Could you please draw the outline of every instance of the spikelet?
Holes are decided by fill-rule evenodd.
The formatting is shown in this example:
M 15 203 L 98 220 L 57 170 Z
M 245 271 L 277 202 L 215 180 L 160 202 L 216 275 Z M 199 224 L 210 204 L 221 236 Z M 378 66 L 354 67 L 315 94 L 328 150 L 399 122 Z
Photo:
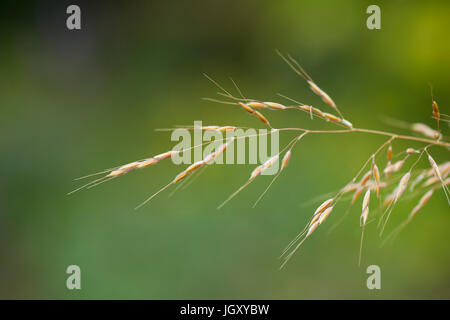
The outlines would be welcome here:
M 390 163 L 392 160 L 393 153 L 392 149 L 392 145 L 389 145 L 387 152 L 387 161 Z
M 367 190 L 364 196 L 362 204 L 362 212 L 360 218 L 360 223 L 362 226 L 366 225 L 367 220 L 369 211 L 370 193 L 370 189 L 367 189 Z
M 287 107 L 279 103 L 271 102 L 264 102 L 265 107 L 270 109 L 277 110 L 282 110 L 287 109 Z
M 439 168 L 434 159 L 428 153 L 428 159 L 433 170 L 435 175 L 441 180 L 442 180 L 442 176 L 440 172 Z
M 442 176 L 446 176 L 450 171 L 450 161 L 443 163 L 439 165 L 438 164 L 439 172 L 440 170 Z M 435 175 L 434 170 L 435 169 L 431 168 L 426 172 L 426 176 L 429 177 Z
M 311 220 L 309 224 L 309 226 L 312 226 L 315 222 L 319 220 L 322 214 L 330 208 L 330 206 L 334 200 L 334 198 L 330 198 L 322 203 L 315 211 Z M 326 214 L 328 217 L 329 212 Z
M 270 124 L 266 117 L 264 117 L 261 113 L 257 111 L 252 109 L 248 104 L 240 102 L 237 103 L 246 111 L 251 114 L 253 114 L 262 122 L 270 127 Z
M 321 213 L 319 218 L 318 221 L 319 225 L 323 223 L 330 214 L 334 207 L 335 206 L 330 206 Z
M 418 184 L 425 178 L 425 174 L 424 173 L 420 173 L 414 180 L 411 185 L 410 187 L 410 191 L 413 191 Z
M 425 193 L 419 201 L 419 203 L 414 207 L 409 216 L 408 219 L 412 219 L 417 213 L 429 200 L 433 194 L 433 190 L 429 190 L 429 191 Z
M 244 103 L 240 102 L 237 103 L 246 111 L 251 114 L 254 114 L 255 112 L 256 111 L 251 108 L 251 107 Z
M 320 214 L 331 205 L 334 200 L 334 198 L 330 198 L 325 201 L 318 207 L 314 213 L 314 215 Z
M 440 113 L 438 105 L 436 101 L 434 99 L 432 102 L 432 112 L 433 116 L 437 121 L 437 127 L 439 131 L 439 129 Z
M 373 166 L 373 170 L 372 168 L 373 175 L 375 179 L 375 187 L 377 196 L 379 196 L 380 188 L 380 183 L 381 183 L 380 179 L 380 175 L 379 170 L 376 164 L 374 162 Z
M 385 175 L 386 174 L 390 174 L 396 172 L 398 172 L 402 167 L 405 162 L 405 160 L 400 160 L 392 164 L 388 165 L 384 170 Z
M 417 154 L 421 152 L 413 148 L 407 148 L 406 151 L 407 154 L 410 155 Z
M 340 123 L 341 121 L 342 120 L 338 117 L 334 115 L 327 113 L 323 113 L 324 118 L 328 121 L 336 122 Z
M 206 162 L 203 160 L 199 161 L 198 161 L 192 164 L 186 169 L 177 175 L 173 181 L 173 183 L 176 183 L 183 179 L 192 172 L 203 166 Z
M 389 170 L 387 171 L 385 170 L 391 166 L 392 156 L 392 145 L 389 145 L 387 152 L 387 163 L 385 168 L 384 173 L 386 177 L 386 179 L 389 179 L 390 177 L 391 172 Z
M 336 105 L 329 95 L 320 88 L 311 80 L 307 80 L 307 82 L 309 85 L 311 90 L 317 95 L 327 104 L 339 112 Z
M 423 135 L 433 139 L 439 140 L 442 138 L 442 134 L 439 132 L 433 129 L 432 129 L 426 125 L 421 123 L 416 123 L 411 125 L 411 130 L 423 134 Z
M 353 124 L 347 120 L 345 119 L 341 119 L 341 124 L 342 124 L 350 129 L 352 129 L 353 128 Z
M 257 109 L 267 108 L 266 107 L 266 105 L 264 103 L 255 101 L 251 101 L 253 102 L 248 102 L 247 105 L 252 108 Z
M 324 117 L 324 113 L 319 109 L 312 106 L 306 105 L 301 105 L 300 108 L 301 109 L 310 113 L 312 117 L 312 115 L 313 113 L 322 117 Z
M 352 198 L 352 204 L 354 204 L 357 200 L 361 194 L 364 190 L 364 187 L 358 186 Z
M 212 160 L 213 160 L 222 154 L 227 148 L 235 139 L 235 137 L 232 137 L 229 141 L 221 145 L 217 148 L 215 152 L 212 153 L 205 157 L 203 161 L 208 164 L 212 162 Z
M 263 102 L 254 101 L 250 102 L 247 102 L 246 105 L 254 109 L 264 109 L 279 110 L 283 110 L 287 109 L 287 107 L 279 103 L 273 102 Z
M 359 184 L 361 187 L 365 186 L 367 182 L 368 182 L 372 175 L 372 171 L 371 170 L 367 172 L 362 178 L 359 183 Z
M 363 210 L 367 207 L 369 206 L 370 198 L 370 189 L 367 189 L 367 190 L 364 196 L 362 204 L 362 208 Z
M 394 202 L 397 202 L 406 189 L 408 182 L 410 178 L 410 172 L 407 172 L 401 179 L 395 193 Z
M 393 202 L 395 195 L 395 191 L 391 194 L 387 195 L 383 203 L 383 206 L 387 207 L 388 206 Z
M 254 111 L 255 116 L 262 122 L 265 124 L 270 127 L 271 126 L 269 122 L 266 117 L 263 116 L 260 112 L 256 111 Z
M 440 171 L 438 166 L 435 161 L 427 151 L 428 155 L 428 158 L 435 175 L 438 178 L 442 185 L 442 188 L 449 204 L 450 204 L 450 192 L 443 179 L 443 177 Z
M 435 176 L 433 176 L 429 178 L 423 183 L 423 187 L 427 187 L 439 182 L 440 181 L 439 177 Z
M 348 184 L 341 189 L 342 194 L 344 194 L 355 191 L 358 187 L 358 184 L 357 184 L 352 183 Z
M 282 160 L 281 166 L 281 170 L 283 170 L 287 165 L 288 164 L 291 157 L 291 150 L 288 150 L 285 154 Z
M 249 180 L 253 180 L 263 172 L 269 168 L 278 160 L 279 156 L 279 154 L 276 155 L 270 158 L 265 162 L 254 169 L 251 174 Z

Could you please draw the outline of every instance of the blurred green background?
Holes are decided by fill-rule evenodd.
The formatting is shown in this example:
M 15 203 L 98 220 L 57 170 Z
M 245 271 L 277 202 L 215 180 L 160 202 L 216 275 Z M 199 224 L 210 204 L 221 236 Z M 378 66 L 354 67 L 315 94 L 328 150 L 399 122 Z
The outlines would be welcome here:
M 130 2 L 40 1 L 2 3 L 0 26 L 0 127 L 0 298 L 87 299 L 130 298 L 161 299 L 360 299 L 450 298 L 449 209 L 441 190 L 392 245 L 379 248 L 381 242 L 373 225 L 367 229 L 362 268 L 357 263 L 360 236 L 359 205 L 333 233 L 327 232 L 345 211 L 346 203 L 337 207 L 325 225 L 310 238 L 282 272 L 277 258 L 284 247 L 304 226 L 317 204 L 309 200 L 342 187 L 385 138 L 363 134 L 309 136 L 296 147 L 290 165 L 256 209 L 250 207 L 272 178 L 261 177 L 219 212 L 215 208 L 247 178 L 254 165 L 212 166 L 189 187 L 168 198 L 169 190 L 137 212 L 132 209 L 181 170 L 169 161 L 131 174 L 91 190 L 66 197 L 66 193 L 80 185 L 73 178 L 163 152 L 173 146 L 169 133 L 153 131 L 202 119 L 205 125 L 260 125 L 239 109 L 200 100 L 206 96 L 213 97 L 217 90 L 201 75 L 204 71 L 232 90 L 228 77 L 232 76 L 248 96 L 283 102 L 278 92 L 325 109 L 323 104 L 274 52 L 275 48 L 295 56 L 356 126 L 407 132 L 387 125 L 382 116 L 413 122 L 421 121 L 433 126 L 428 82 L 433 83 L 435 96 L 443 112 L 449 114 L 450 96 L 450 3 L 446 1 L 284 1 L 134 1 Z M 275 127 L 331 128 L 296 112 L 266 112 Z M 65 25 L 67 5 L 78 4 L 82 11 L 82 31 L 68 31 Z M 373 263 L 382 267 L 382 290 L 367 290 L 365 268 Z M 65 269 L 72 264 L 81 266 L 82 290 L 67 291 Z M 371 4 L 381 5 L 382 30 L 366 29 L 366 8 Z M 392 215 L 391 228 L 402 221 L 418 199 L 401 203 Z M 438 161 L 448 160 L 448 153 L 432 150 Z M 395 151 L 421 144 L 395 143 Z M 281 141 L 285 144 L 292 135 L 284 134 Z

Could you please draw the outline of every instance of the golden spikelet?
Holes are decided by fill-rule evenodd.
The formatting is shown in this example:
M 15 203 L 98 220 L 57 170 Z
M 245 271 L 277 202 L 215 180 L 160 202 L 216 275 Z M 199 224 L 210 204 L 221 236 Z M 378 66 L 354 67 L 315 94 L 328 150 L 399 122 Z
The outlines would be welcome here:
M 373 175 L 375 179 L 375 184 L 376 192 L 377 196 L 379 196 L 380 188 L 380 183 L 381 183 L 379 170 L 376 164 L 374 163 L 372 171 L 373 171 Z
M 266 117 L 263 116 L 260 112 L 256 111 L 254 111 L 255 116 L 262 122 L 265 124 L 270 127 L 270 124 Z

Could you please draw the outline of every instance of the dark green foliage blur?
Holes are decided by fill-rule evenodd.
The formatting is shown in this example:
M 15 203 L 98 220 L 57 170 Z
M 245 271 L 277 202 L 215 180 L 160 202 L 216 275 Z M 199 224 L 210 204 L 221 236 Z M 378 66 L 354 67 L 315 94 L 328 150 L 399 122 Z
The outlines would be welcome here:
M 296 56 L 316 82 L 331 95 L 349 120 L 359 127 L 407 132 L 386 124 L 386 118 L 432 125 L 429 82 L 443 113 L 450 114 L 450 3 L 446 1 L 352 1 L 316 0 L 246 1 L 186 1 L 37 1 L 2 3 L 0 27 L 0 298 L 87 299 L 130 298 L 145 299 L 359 299 L 450 298 L 449 206 L 440 190 L 394 243 L 382 248 L 374 223 L 367 226 L 362 268 L 358 268 L 360 206 L 359 202 L 340 226 L 329 234 L 330 228 L 344 213 L 349 202 L 342 202 L 281 272 L 277 258 L 286 244 L 301 230 L 320 200 L 349 181 L 368 157 L 386 139 L 358 133 L 306 137 L 294 150 L 290 165 L 255 210 L 250 207 L 272 178 L 261 177 L 219 212 L 215 207 L 246 180 L 254 165 L 211 166 L 192 185 L 168 198 L 171 191 L 165 192 L 137 212 L 134 207 L 173 178 L 182 169 L 168 161 L 69 197 L 65 194 L 80 185 L 76 177 L 163 152 L 174 146 L 169 133 L 153 129 L 193 124 L 196 119 L 207 125 L 261 126 L 257 121 L 238 108 L 202 101 L 201 97 L 214 97 L 217 89 L 201 75 L 206 72 L 232 91 L 231 76 L 248 97 L 285 102 L 277 93 L 327 109 L 323 104 L 275 53 L 275 49 Z M 266 113 L 274 127 L 332 128 L 296 111 Z M 82 9 L 82 31 L 66 30 L 66 6 L 77 3 Z M 365 269 L 373 263 L 382 267 L 382 290 L 367 290 Z M 388 230 L 401 223 L 418 200 L 417 196 L 401 202 L 393 213 Z M 66 290 L 66 267 L 73 264 L 81 266 L 82 290 Z M 368 30 L 366 8 L 371 4 L 381 5 L 382 30 Z M 448 160 L 448 151 L 430 149 L 438 162 Z M 394 153 L 420 144 L 402 142 L 394 144 Z M 292 134 L 284 134 L 280 142 L 287 143 Z

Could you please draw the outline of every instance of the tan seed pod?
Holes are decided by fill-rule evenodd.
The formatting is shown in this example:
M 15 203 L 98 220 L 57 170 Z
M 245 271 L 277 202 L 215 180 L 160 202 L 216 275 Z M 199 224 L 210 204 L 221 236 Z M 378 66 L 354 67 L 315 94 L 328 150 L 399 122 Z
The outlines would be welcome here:
M 191 165 L 185 170 L 178 174 L 173 181 L 173 183 L 175 183 L 183 179 L 189 174 L 199 168 L 205 164 L 206 163 L 202 160 L 197 162 L 196 162 Z
M 217 126 L 205 126 L 201 127 L 201 130 L 208 131 L 215 131 L 219 129 L 221 127 Z
M 237 103 L 242 107 L 242 108 L 248 112 L 248 113 L 253 114 L 255 113 L 255 109 L 254 111 L 251 107 L 244 103 L 240 102 Z
M 321 214 L 319 212 L 318 214 L 314 214 L 309 224 L 310 227 L 312 225 L 319 220 Z
M 127 172 L 134 169 L 138 167 L 140 163 L 138 162 L 134 162 L 127 164 L 120 167 L 119 170 L 122 170 Z
M 362 178 L 359 184 L 361 185 L 359 186 L 364 186 L 371 177 L 372 175 L 372 171 L 368 171 Z
M 352 198 L 352 204 L 354 204 L 357 200 L 361 194 L 363 192 L 364 188 L 360 186 L 358 186 L 358 187 L 354 194 Z
M 277 161 L 278 161 L 279 157 L 279 154 L 277 154 L 275 155 L 270 158 L 265 162 L 264 163 L 262 166 L 263 166 L 262 172 L 263 172 L 268 169 Z
M 373 170 L 373 175 L 375 179 L 375 184 L 377 197 L 379 195 L 380 187 L 380 183 L 381 183 L 380 179 L 380 175 L 379 170 L 376 164 L 374 164 L 373 167 L 372 172 Z
M 406 153 L 409 155 L 420 153 L 421 152 L 413 148 L 407 148 Z
M 152 165 L 158 162 L 159 162 L 159 160 L 155 158 L 151 158 L 141 161 L 138 167 L 141 168 Z
M 325 201 L 318 207 L 314 213 L 314 215 L 322 213 L 323 211 L 331 205 L 334 199 L 335 198 L 331 198 Z
M 358 184 L 349 184 L 347 185 L 343 188 L 341 190 L 342 193 L 344 194 L 354 191 L 358 188 Z
M 313 113 L 322 117 L 324 117 L 324 113 L 319 109 L 316 108 L 312 106 L 306 105 L 301 105 L 300 108 L 305 111 L 310 113 L 310 114 L 312 118 Z
M 252 108 L 259 109 L 264 108 L 267 106 L 263 103 L 261 102 L 251 101 L 253 102 L 248 102 L 247 105 Z
M 410 172 L 407 172 L 401 179 L 397 188 L 395 195 L 394 202 L 397 202 L 406 189 L 410 176 Z
M 286 106 L 283 105 L 279 103 L 271 102 L 264 102 L 264 103 L 268 108 L 276 110 L 282 110 L 286 109 Z
M 439 182 L 440 180 L 437 176 L 433 176 L 429 178 L 424 182 L 423 187 L 427 187 L 434 184 Z
M 392 147 L 393 146 L 389 145 L 387 153 L 387 158 L 388 162 L 391 162 L 392 160 L 393 153 L 392 148 Z
M 313 223 L 308 229 L 308 231 L 305 237 L 308 237 L 311 233 L 315 231 L 315 230 L 319 225 L 319 221 L 317 221 Z
M 362 213 L 360 217 L 360 223 L 362 226 L 366 225 L 369 212 L 369 207 L 365 207 L 362 212 Z
M 217 131 L 222 132 L 224 132 L 233 131 L 237 129 L 237 127 L 233 126 L 223 126 L 219 128 L 218 127 Z
M 285 168 L 287 165 L 291 157 L 291 150 L 288 150 L 285 154 L 282 160 L 281 169 L 281 170 Z
M 337 109 L 336 105 L 332 99 L 331 99 L 327 93 L 326 93 L 316 85 L 313 81 L 309 80 L 307 80 L 307 82 L 309 85 L 312 91 L 318 95 L 324 102 L 335 109 Z
M 433 116 L 437 121 L 437 126 L 439 130 L 440 113 L 439 108 L 437 102 L 433 100 L 432 103 L 432 112 Z
M 400 160 L 396 162 L 395 163 L 388 166 L 384 169 L 385 174 L 388 174 L 393 173 L 399 171 L 402 167 L 405 161 L 404 160 Z
M 341 119 L 338 117 L 334 115 L 327 113 L 323 113 L 323 117 L 324 116 L 326 120 L 334 122 L 341 122 Z
M 278 160 L 279 154 L 276 155 L 270 158 L 265 162 L 261 165 L 257 167 L 253 170 L 249 179 L 250 180 L 252 180 L 261 174 L 261 173 L 269 168 Z
M 434 159 L 428 153 L 428 159 L 433 170 L 435 175 L 441 180 L 442 180 L 442 176 L 439 170 L 439 168 Z
M 321 213 L 319 218 L 318 221 L 319 225 L 323 223 L 325 220 L 330 214 L 333 209 L 334 206 L 330 206 Z
M 159 160 L 159 161 L 162 160 L 169 158 L 170 158 L 174 155 L 180 152 L 181 151 L 169 151 L 164 153 L 154 156 L 156 157 L 153 157 Z
M 423 173 L 420 174 L 415 178 L 410 187 L 410 191 L 413 191 L 416 186 L 425 178 L 425 174 Z
M 228 142 L 221 145 L 216 149 L 216 151 L 210 154 L 203 160 L 205 163 L 209 163 L 214 159 L 221 155 L 227 148 L 235 139 L 235 137 L 232 137 Z
M 261 174 L 263 167 L 261 164 L 260 166 L 256 167 L 252 172 L 250 176 L 250 177 L 249 181 L 250 180 L 254 179 Z
M 383 203 L 383 206 L 387 206 L 391 204 L 393 202 L 394 198 L 394 196 L 395 192 L 391 194 L 386 197 Z
M 342 119 L 341 122 L 343 125 L 351 129 L 353 128 L 353 124 L 347 120 L 346 119 Z
M 412 130 L 422 134 L 430 138 L 438 140 L 442 138 L 442 137 L 441 133 L 433 129 L 432 129 L 426 125 L 421 123 L 414 123 L 416 124 L 412 124 L 411 127 Z
M 409 220 L 410 219 L 415 216 L 420 209 L 427 203 L 433 194 L 433 190 L 429 190 L 429 191 L 425 193 L 419 201 L 419 203 L 414 207 L 409 216 Z
M 260 112 L 256 111 L 254 111 L 255 116 L 262 122 L 270 127 L 270 124 L 266 117 L 263 116 Z
M 363 199 L 362 206 L 362 210 L 363 210 L 367 207 L 369 206 L 370 198 L 370 187 L 366 192 Z

